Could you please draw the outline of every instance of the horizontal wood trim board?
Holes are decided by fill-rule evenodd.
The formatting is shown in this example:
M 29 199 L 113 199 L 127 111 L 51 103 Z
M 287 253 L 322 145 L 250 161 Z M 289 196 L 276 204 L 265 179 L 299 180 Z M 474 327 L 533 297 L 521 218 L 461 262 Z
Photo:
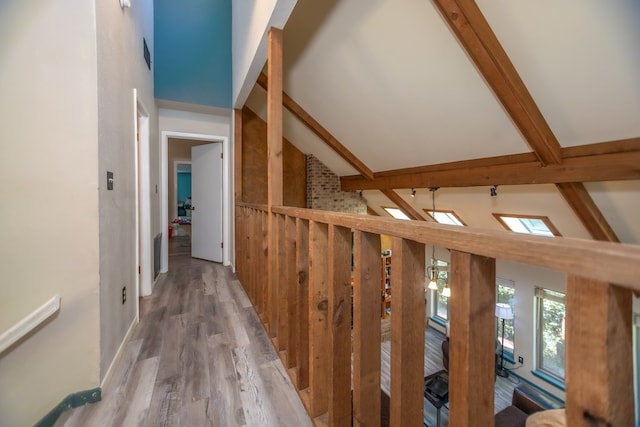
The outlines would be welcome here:
M 562 153 L 563 159 L 577 157 L 589 156 L 627 152 L 640 151 L 640 137 L 636 138 L 632 138 L 584 145 L 563 148 Z
M 360 190 L 441 187 L 465 187 L 499 185 L 515 185 L 578 182 L 591 182 L 621 180 L 633 180 L 640 179 L 640 151 L 632 151 L 593 156 L 587 156 L 565 159 L 562 164 L 555 164 L 542 167 L 536 162 L 527 162 L 485 166 L 470 167 L 463 169 L 453 169 L 387 176 L 377 176 L 372 180 L 366 180 L 356 176 L 341 177 L 341 186 L 343 191 L 355 191 Z
M 433 244 L 451 249 L 499 259 L 509 260 L 565 272 L 618 284 L 640 292 L 640 246 L 560 237 L 552 238 L 524 235 L 503 231 L 486 230 L 468 227 L 459 227 L 419 221 L 403 221 L 387 218 L 285 207 L 273 207 L 272 212 L 318 222 L 346 227 L 362 231 L 399 237 L 426 244 Z

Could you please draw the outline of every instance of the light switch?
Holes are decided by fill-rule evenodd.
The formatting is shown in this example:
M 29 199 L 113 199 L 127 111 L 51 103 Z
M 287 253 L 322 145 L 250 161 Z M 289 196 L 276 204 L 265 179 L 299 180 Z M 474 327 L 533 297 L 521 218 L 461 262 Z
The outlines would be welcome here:
M 113 172 L 107 171 L 107 190 L 113 190 L 114 179 Z

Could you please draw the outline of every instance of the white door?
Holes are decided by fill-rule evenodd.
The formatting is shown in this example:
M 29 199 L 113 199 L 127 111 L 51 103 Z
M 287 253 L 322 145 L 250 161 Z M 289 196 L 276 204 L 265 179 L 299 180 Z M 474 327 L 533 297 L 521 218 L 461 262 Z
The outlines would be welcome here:
M 192 257 L 217 262 L 223 262 L 222 239 L 222 211 L 222 143 L 212 143 L 192 147 L 192 207 L 191 230 Z

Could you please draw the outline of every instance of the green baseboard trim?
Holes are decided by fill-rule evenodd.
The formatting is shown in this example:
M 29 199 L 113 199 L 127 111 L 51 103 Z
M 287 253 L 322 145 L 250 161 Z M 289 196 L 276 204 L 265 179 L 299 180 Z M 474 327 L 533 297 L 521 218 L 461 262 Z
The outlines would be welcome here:
M 56 422 L 62 413 L 66 410 L 74 408 L 88 404 L 97 402 L 101 400 L 101 387 L 70 394 L 44 417 L 33 426 L 36 427 L 52 427 Z

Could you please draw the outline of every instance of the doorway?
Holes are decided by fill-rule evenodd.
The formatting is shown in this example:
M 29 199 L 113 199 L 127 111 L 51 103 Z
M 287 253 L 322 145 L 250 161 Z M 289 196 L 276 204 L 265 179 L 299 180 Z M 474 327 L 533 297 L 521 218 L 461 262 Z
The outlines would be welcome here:
M 229 142 L 228 137 L 201 134 L 167 131 L 161 131 L 161 190 L 161 223 L 163 227 L 162 239 L 161 272 L 167 272 L 169 267 L 168 250 L 168 229 L 172 221 L 177 215 L 177 204 L 172 201 L 177 200 L 177 196 L 168 196 L 173 187 L 169 185 L 169 180 L 173 181 L 171 168 L 173 160 L 169 159 L 169 149 L 175 144 L 180 144 L 181 141 L 190 140 L 196 145 L 212 144 L 220 147 L 219 166 L 221 185 L 215 185 L 220 192 L 220 202 L 217 206 L 220 212 L 223 241 L 228 241 L 230 233 L 229 227 L 230 215 L 229 207 L 231 191 L 229 189 L 229 164 L 222 160 L 222 156 L 227 159 L 225 154 L 229 149 Z M 229 245 L 224 245 L 221 261 L 226 265 L 230 264 Z M 180 160 L 191 161 L 190 156 L 184 155 Z M 197 209 L 197 205 L 192 206 Z

